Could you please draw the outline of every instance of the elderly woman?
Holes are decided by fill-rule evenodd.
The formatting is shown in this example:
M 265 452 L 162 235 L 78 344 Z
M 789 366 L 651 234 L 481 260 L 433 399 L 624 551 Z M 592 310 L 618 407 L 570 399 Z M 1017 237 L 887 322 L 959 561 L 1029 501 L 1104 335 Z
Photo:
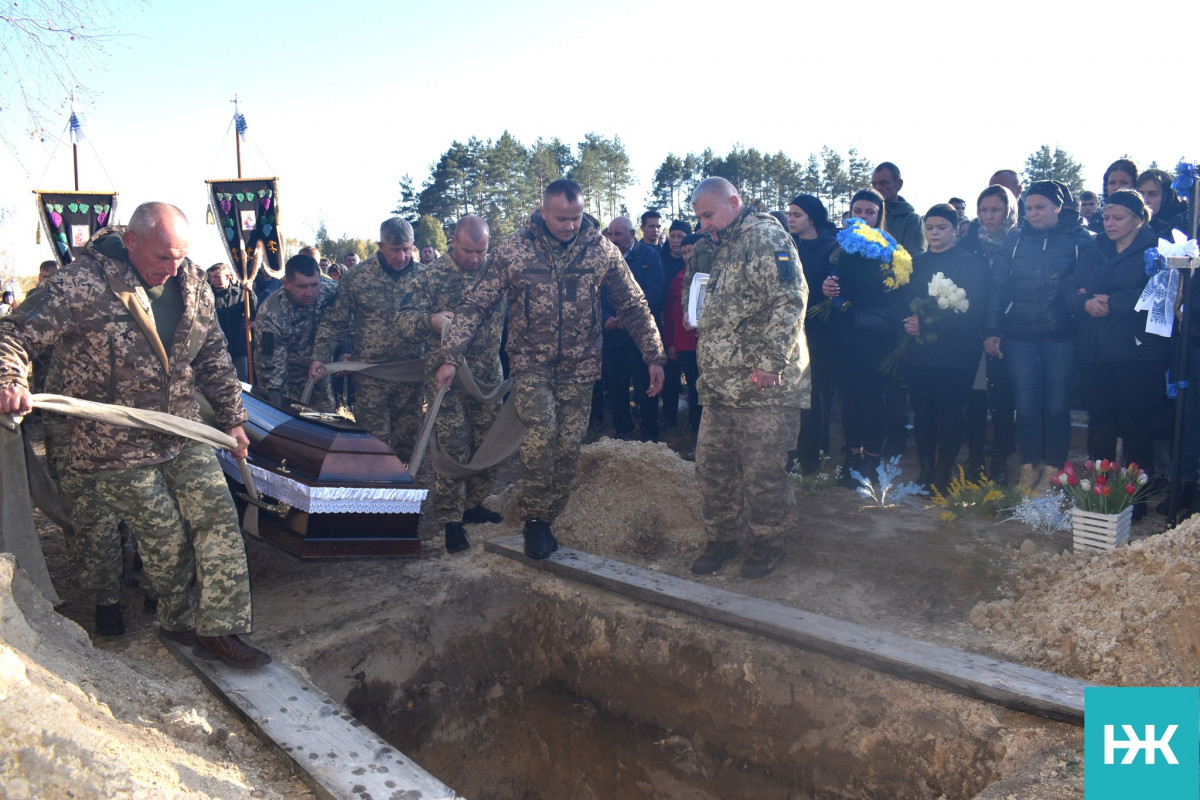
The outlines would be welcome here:
M 1075 368 L 1076 324 L 1064 299 L 1064 287 L 1076 288 L 1074 275 L 1079 253 L 1090 245 L 1095 235 L 1081 226 L 1076 212 L 1069 208 L 1070 191 L 1056 181 L 1036 181 L 1025 192 L 1026 219 L 1021 228 L 1004 243 L 1003 252 L 994 264 L 985 333 L 985 350 L 994 357 L 1006 359 L 1013 386 L 1016 409 L 1016 441 L 1021 460 L 1020 485 L 1027 490 L 1048 487 L 1052 475 L 1067 459 L 1071 439 L 1070 400 Z
M 1073 281 L 1063 286 L 1066 305 L 1078 323 L 1077 358 L 1089 416 L 1088 449 L 1090 458 L 1116 459 L 1117 437 L 1123 439 L 1125 462 L 1134 462 L 1153 475 L 1154 435 L 1164 433 L 1169 409 L 1164 394 L 1168 339 L 1146 332 L 1147 313 L 1134 308 L 1147 282 L 1144 253 L 1158 240 L 1149 225 L 1151 214 L 1138 193 L 1128 188 L 1110 193 L 1102 210 L 1105 233 L 1080 254 Z M 1145 504 L 1138 504 L 1133 511 L 1136 517 L 1144 516 Z

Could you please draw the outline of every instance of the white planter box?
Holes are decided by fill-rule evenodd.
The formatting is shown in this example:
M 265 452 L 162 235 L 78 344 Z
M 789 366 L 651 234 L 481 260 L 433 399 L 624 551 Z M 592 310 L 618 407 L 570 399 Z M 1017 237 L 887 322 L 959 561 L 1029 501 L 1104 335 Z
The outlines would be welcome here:
M 1105 514 L 1083 511 L 1077 508 L 1072 509 L 1072 520 L 1073 542 L 1075 551 L 1085 550 L 1108 551 L 1129 540 L 1133 508 L 1129 507 L 1118 514 Z

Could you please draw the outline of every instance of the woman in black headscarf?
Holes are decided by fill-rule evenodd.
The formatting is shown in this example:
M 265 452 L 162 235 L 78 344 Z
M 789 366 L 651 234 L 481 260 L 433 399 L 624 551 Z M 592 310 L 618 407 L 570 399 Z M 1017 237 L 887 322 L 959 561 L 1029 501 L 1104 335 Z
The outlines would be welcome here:
M 834 333 L 832 323 L 814 316 L 805 321 L 812 385 L 811 408 L 802 410 L 801 427 L 795 454 L 805 475 L 812 474 L 819 470 L 821 453 L 829 454 L 829 411 L 834 391 L 833 368 L 836 359 Z M 837 248 L 836 227 L 828 218 L 827 210 L 818 198 L 810 194 L 799 194 L 792 200 L 787 213 L 787 226 L 796 245 L 807 284 L 812 292 L 819 289 L 830 274 L 831 258 Z

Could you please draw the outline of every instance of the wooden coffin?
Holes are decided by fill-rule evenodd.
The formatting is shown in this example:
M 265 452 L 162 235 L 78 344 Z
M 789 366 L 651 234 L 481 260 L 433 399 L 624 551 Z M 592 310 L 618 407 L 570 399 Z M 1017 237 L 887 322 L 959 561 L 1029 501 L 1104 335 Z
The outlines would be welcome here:
M 421 505 L 428 494 L 428 487 L 417 485 L 393 450 L 364 429 L 343 418 L 290 405 L 274 394 L 246 391 L 242 395 L 249 419 L 245 429 L 251 441 L 248 461 L 259 494 L 265 503 L 288 506 L 280 511 L 258 509 L 258 535 L 302 559 L 389 557 L 418 557 L 421 545 L 417 531 Z M 243 517 L 248 502 L 236 462 L 226 453 L 218 454 Z

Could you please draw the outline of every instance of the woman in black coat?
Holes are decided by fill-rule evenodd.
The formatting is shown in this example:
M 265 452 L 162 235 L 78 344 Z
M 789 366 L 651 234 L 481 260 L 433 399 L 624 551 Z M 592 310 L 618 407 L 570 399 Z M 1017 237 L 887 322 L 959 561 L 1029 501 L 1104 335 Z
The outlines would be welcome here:
M 819 457 L 821 453 L 830 454 L 829 437 L 829 413 L 834 391 L 834 368 L 836 361 L 834 330 L 831 321 L 811 317 L 805 322 L 812 386 L 811 408 L 803 410 L 796 454 L 804 474 L 813 474 L 820 468 Z M 796 245 L 806 282 L 811 291 L 821 286 L 830 274 L 832 256 L 837 250 L 837 227 L 830 221 L 824 204 L 813 194 L 800 194 L 791 201 L 787 214 L 788 228 Z
M 1169 409 L 1164 394 L 1168 339 L 1146 331 L 1147 312 L 1134 309 L 1147 283 L 1144 254 L 1158 239 L 1149 225 L 1151 214 L 1138 192 L 1124 188 L 1110 194 L 1102 210 L 1105 233 L 1080 255 L 1073 284 L 1066 288 L 1065 301 L 1073 317 L 1078 320 L 1077 360 L 1089 416 L 1088 451 L 1092 459 L 1115 459 L 1117 437 L 1124 442 L 1124 462 L 1134 462 L 1153 475 L 1153 437 L 1164 432 Z M 1137 517 L 1144 513 L 1144 505 L 1134 509 Z

